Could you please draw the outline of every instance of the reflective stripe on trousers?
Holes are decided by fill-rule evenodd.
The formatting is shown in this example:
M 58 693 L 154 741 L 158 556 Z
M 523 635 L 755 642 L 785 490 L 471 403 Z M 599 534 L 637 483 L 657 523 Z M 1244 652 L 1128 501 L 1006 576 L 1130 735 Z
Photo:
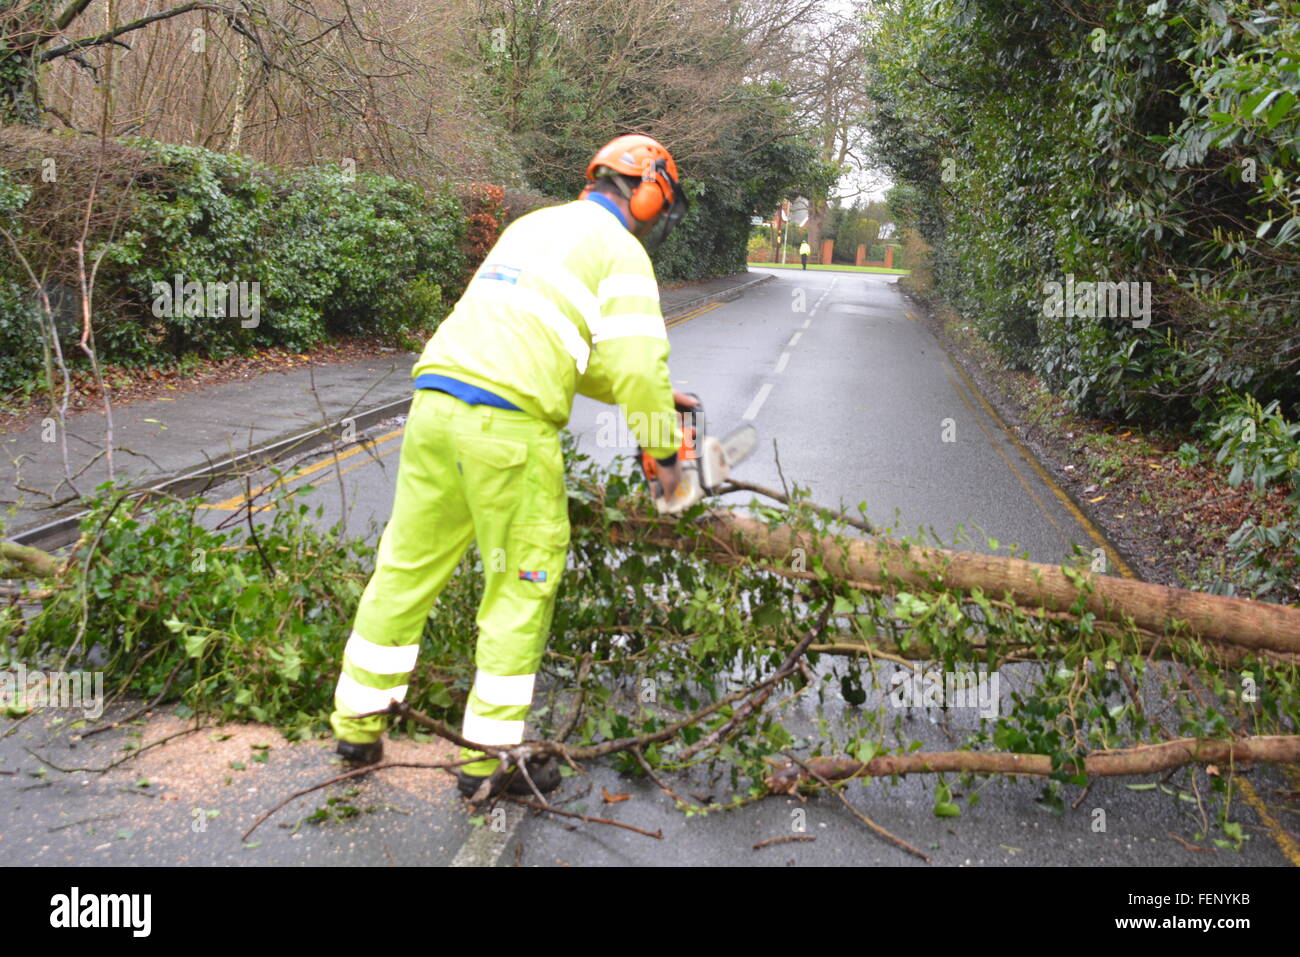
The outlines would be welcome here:
M 427 615 L 473 539 L 483 559 L 484 592 L 477 614 L 476 677 L 466 705 L 464 737 L 481 744 L 508 745 L 521 740 L 567 554 L 569 529 L 562 457 L 557 430 L 525 413 L 466 404 L 444 392 L 418 391 L 413 399 L 402 447 L 392 516 L 380 540 L 375 571 L 365 589 L 344 654 L 331 723 L 338 738 L 361 742 L 375 740 L 387 726 L 385 716 L 356 717 L 405 698 Z M 496 762 L 488 760 L 469 767 L 472 774 L 490 773 Z

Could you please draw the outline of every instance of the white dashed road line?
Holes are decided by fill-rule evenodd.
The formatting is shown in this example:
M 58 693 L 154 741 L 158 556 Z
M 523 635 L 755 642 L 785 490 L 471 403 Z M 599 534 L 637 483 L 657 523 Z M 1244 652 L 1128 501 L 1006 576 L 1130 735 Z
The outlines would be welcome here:
M 773 389 L 773 383 L 764 383 L 743 416 L 744 420 L 754 420 Z M 802 332 L 795 332 L 792 336 L 785 351 L 781 353 L 775 368 L 775 374 L 779 375 L 783 373 L 791 357 L 790 349 L 798 344 L 802 336 Z M 839 279 L 832 279 L 831 283 L 814 305 L 802 325 L 803 330 L 810 327 L 812 318 L 820 305 L 830 293 Z
M 743 420 L 753 420 L 756 416 L 773 388 L 772 383 L 765 383 L 760 389 L 754 400 L 746 411 L 743 416 Z

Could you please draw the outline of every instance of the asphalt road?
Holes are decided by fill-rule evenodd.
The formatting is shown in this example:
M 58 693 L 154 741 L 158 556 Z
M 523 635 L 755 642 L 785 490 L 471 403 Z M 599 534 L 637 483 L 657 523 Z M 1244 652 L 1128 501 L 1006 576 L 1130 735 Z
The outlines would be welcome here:
M 1081 524 L 983 407 L 981 401 L 896 289 L 897 276 L 780 270 L 772 281 L 671 329 L 673 385 L 702 396 L 712 431 L 721 435 L 743 421 L 752 421 L 760 434 L 760 449 L 736 473 L 747 481 L 779 489 L 782 471 L 787 481 L 812 488 L 814 501 L 856 509 L 864 501 L 873 524 L 907 535 L 927 534 L 985 551 L 991 537 L 1040 561 L 1061 562 L 1076 544 L 1088 551 L 1103 546 L 1096 532 Z M 602 461 L 636 450 L 601 447 L 601 427 L 611 412 L 608 407 L 579 396 L 570 423 L 583 451 Z
M 759 451 L 737 471 L 740 477 L 763 485 L 780 485 L 772 439 L 776 439 L 784 479 L 810 487 L 816 502 L 853 506 L 865 501 L 870 519 L 909 535 L 923 528 L 939 540 L 987 550 L 990 536 L 1041 561 L 1060 562 L 1077 547 L 1107 549 L 1099 535 L 1021 452 L 897 291 L 894 276 L 785 272 L 734 301 L 707 307 L 671 325 L 674 386 L 701 394 L 715 432 L 752 421 L 762 437 Z M 375 864 L 410 863 L 771 865 L 810 864 L 919 865 L 921 861 L 872 833 L 833 797 L 773 798 L 730 813 L 686 818 L 650 782 L 622 780 L 609 768 L 595 767 L 588 782 L 568 781 L 566 794 L 585 794 L 568 807 L 664 832 L 660 841 L 619 829 L 510 813 L 509 827 L 466 829 L 464 809 L 454 800 L 427 801 L 392 788 L 371 814 L 291 834 L 268 826 L 256 851 L 239 850 L 235 825 L 249 823 L 233 809 L 202 842 L 186 840 L 187 859 L 198 862 Z M 1249 838 L 1240 853 L 1192 851 L 1183 845 L 1202 826 L 1193 796 L 1155 778 L 1097 780 L 1075 807 L 1057 815 L 1039 804 L 1040 782 L 996 780 L 979 785 L 980 801 L 952 820 L 933 817 L 933 780 L 917 775 L 895 786 L 854 785 L 849 794 L 857 807 L 899 837 L 946 865 L 1275 865 L 1298 864 L 1296 808 L 1277 795 L 1295 786 L 1280 769 L 1250 772 L 1247 796 L 1232 808 Z M 373 451 L 321 461 L 310 476 L 329 523 L 347 510 L 350 533 L 376 537 L 390 510 L 402 423 L 397 419 L 372 429 Z M 610 408 L 579 398 L 570 425 L 583 450 L 603 461 L 635 450 L 599 440 L 610 433 Z M 917 709 L 901 721 L 896 740 L 947 749 L 974 723 Z M 0 768 L 35 769 L 20 734 L 0 742 Z M 325 758 L 314 744 L 287 749 L 285 762 L 323 771 Z M 242 490 L 233 486 L 209 496 L 211 521 L 220 521 Z M 84 840 L 71 828 L 42 839 L 52 860 L 68 859 L 59 842 Z M 0 814 L 0 836 L 32 813 L 30 799 Z M 133 859 L 129 843 L 109 841 L 98 857 Z M 758 840 L 796 835 L 815 839 L 752 850 Z M 13 775 L 0 781 L 4 791 L 49 781 Z M 399 837 L 418 825 L 417 834 L 439 833 L 436 846 Z M 614 806 L 601 803 L 601 787 L 633 797 Z M 1122 560 L 1108 549 L 1108 568 L 1123 574 Z M 810 704 L 800 718 L 810 726 L 820 717 Z M 673 785 L 708 791 L 707 781 Z M 1096 830 L 1097 810 L 1105 812 L 1105 830 Z M 291 823 L 313 805 L 283 815 Z M 307 760 L 295 748 L 316 748 Z M 13 862 L 0 840 L 0 859 Z

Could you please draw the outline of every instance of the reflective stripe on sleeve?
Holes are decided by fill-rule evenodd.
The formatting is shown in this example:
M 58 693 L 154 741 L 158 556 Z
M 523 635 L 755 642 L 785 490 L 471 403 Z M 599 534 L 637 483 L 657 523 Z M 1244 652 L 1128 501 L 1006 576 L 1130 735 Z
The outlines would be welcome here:
M 418 642 L 410 645 L 402 646 L 393 646 L 379 645 L 364 638 L 354 630 L 351 634 L 344 651 L 345 658 L 358 668 L 377 674 L 389 674 L 410 673 L 416 664 L 419 650 Z
M 535 678 L 534 674 L 507 676 L 494 676 L 479 670 L 476 674 L 474 685 L 474 693 L 485 703 L 498 706 L 529 706 L 532 700 Z
M 600 304 L 597 298 L 581 280 L 561 263 L 557 261 L 543 264 L 535 270 L 540 279 L 551 285 L 572 304 L 582 316 L 589 326 L 600 314 Z
M 591 329 L 593 343 L 613 339 L 632 336 L 645 336 L 663 339 L 667 338 L 666 327 L 662 316 L 647 313 L 635 314 L 628 313 L 602 317 Z
M 507 745 L 522 743 L 525 727 L 525 721 L 521 720 L 514 721 L 489 718 L 475 714 L 471 709 L 467 707 L 462 731 L 463 737 L 476 744 L 493 745 Z
M 609 276 L 599 283 L 596 296 L 602 305 L 611 299 L 627 296 L 636 296 L 659 300 L 659 290 L 655 278 L 638 274 L 623 273 Z
M 340 674 L 336 690 L 336 697 L 343 709 L 356 715 L 379 711 L 387 708 L 392 700 L 403 701 L 408 690 L 406 684 L 387 689 L 372 688 L 361 684 L 344 672 Z

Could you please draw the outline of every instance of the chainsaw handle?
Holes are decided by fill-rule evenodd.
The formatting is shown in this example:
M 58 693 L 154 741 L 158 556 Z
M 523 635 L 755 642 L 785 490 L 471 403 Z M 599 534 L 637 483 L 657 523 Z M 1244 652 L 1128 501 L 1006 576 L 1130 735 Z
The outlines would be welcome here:
M 704 414 L 702 401 L 696 393 L 683 393 L 696 401 L 694 405 L 685 405 L 673 400 L 682 434 L 682 440 L 676 451 L 678 464 L 699 459 L 699 443 L 704 434 Z M 658 474 L 658 462 L 644 449 L 638 448 L 640 462 L 643 474 L 651 489 L 652 496 L 658 499 L 663 496 L 662 486 Z
M 680 424 L 683 431 L 683 442 L 678 454 L 684 453 L 686 458 L 697 458 L 699 450 L 699 441 L 706 434 L 704 409 L 702 401 L 696 393 L 684 393 L 695 400 L 695 405 L 687 406 L 675 402 L 675 409 L 679 416 Z

